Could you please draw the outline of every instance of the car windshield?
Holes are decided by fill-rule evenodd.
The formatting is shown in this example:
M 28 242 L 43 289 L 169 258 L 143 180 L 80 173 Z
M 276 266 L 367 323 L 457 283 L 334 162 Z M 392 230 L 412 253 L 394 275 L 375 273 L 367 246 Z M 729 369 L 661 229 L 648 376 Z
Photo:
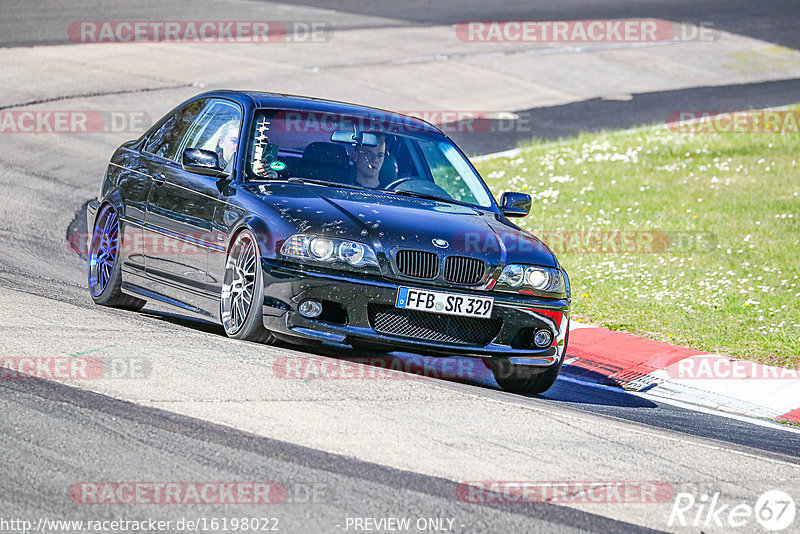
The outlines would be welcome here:
M 308 111 L 262 110 L 257 113 L 250 136 L 249 163 L 246 168 L 248 180 L 303 179 L 310 181 L 383 190 L 403 195 L 428 198 L 483 207 L 492 207 L 491 195 L 478 174 L 451 141 L 441 134 L 423 129 L 411 120 L 404 122 L 400 115 L 397 122 L 379 121 L 372 117 L 359 117 Z

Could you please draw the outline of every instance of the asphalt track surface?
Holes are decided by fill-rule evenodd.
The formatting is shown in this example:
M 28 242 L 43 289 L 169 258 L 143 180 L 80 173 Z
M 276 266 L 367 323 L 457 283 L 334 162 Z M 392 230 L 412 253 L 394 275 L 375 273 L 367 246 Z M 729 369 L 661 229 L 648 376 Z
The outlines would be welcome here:
M 154 506 L 147 515 L 176 523 L 182 518 L 215 517 L 276 517 L 280 531 L 299 532 L 330 532 L 345 524 L 347 517 L 401 517 L 412 511 L 415 516 L 430 518 L 458 517 L 458 532 L 489 532 L 501 525 L 505 531 L 570 532 L 652 531 L 652 530 L 547 503 L 531 503 L 515 505 L 453 505 L 457 482 L 397 470 L 242 432 L 231 428 L 139 406 L 46 381 L 29 381 L 5 381 L 0 388 L 0 409 L 6 415 L 0 424 L 2 446 L 5 452 L 3 489 L 0 493 L 3 516 L 96 519 L 95 510 L 75 511 L 75 504 L 64 496 L 64 487 L 79 481 L 114 480 L 185 480 L 189 473 L 197 480 L 280 481 L 286 490 L 286 501 L 271 507 L 261 507 L 256 514 L 247 505 L 203 506 Z M 141 516 L 135 506 L 121 506 L 114 511 L 120 516 Z M 73 459 L 55 467 L 53 459 Z
M 386 0 L 363 2 L 356 0 L 288 0 L 290 4 L 321 7 L 355 14 L 387 17 L 395 20 L 429 24 L 455 24 L 465 20 L 569 20 L 592 19 L 652 18 L 683 22 L 710 23 L 711 27 L 760 39 L 792 48 L 800 48 L 800 34 L 797 30 L 796 22 L 800 16 L 800 5 L 789 0 L 770 0 L 754 2 L 746 0 L 565 0 L 557 2 L 514 0 L 499 2 L 486 2 L 475 0 L 430 3 L 424 0 L 397 2 Z
M 644 0 L 618 1 L 568 0 L 557 2 L 515 0 L 498 2 L 468 1 L 430 2 L 426 0 L 397 1 L 383 0 L 364 2 L 357 0 L 288 0 L 281 5 L 322 9 L 327 23 L 335 30 L 454 24 L 468 20 L 554 20 L 654 18 L 695 24 L 754 38 L 792 49 L 800 49 L 800 3 L 790 0 L 704 0 Z M 800 79 L 750 84 L 740 84 L 636 94 L 624 101 L 594 99 L 562 105 L 513 110 L 522 122 L 493 120 L 490 128 L 495 135 L 463 135 L 454 124 L 452 137 L 468 154 L 484 154 L 512 148 L 532 138 L 553 139 L 571 136 L 581 132 L 662 123 L 679 104 L 681 109 L 742 110 L 786 105 L 797 102 Z M 73 20 L 229 20 L 240 14 L 242 20 L 259 19 L 243 1 L 241 11 L 236 10 L 237 3 L 206 1 L 193 3 L 190 18 L 180 2 L 157 2 L 150 0 L 132 5 L 127 2 L 88 3 L 80 0 L 62 0 L 54 12 L 49 1 L 7 0 L 0 8 L 0 47 L 11 47 L 60 44 L 75 44 L 67 38 L 66 25 Z M 288 10 L 288 19 L 315 19 L 320 15 Z M 282 12 L 269 9 L 275 2 L 254 0 L 264 6 L 260 13 L 272 16 Z
M 361 359 L 366 354 L 338 346 L 313 350 L 269 349 L 224 339 L 219 327 L 153 304 L 139 314 L 93 307 L 83 286 L 85 261 L 63 247 L 66 236 L 86 229 L 81 213 L 73 210 L 99 183 L 99 171 L 113 146 L 90 146 L 85 142 L 14 139 L 11 150 L 1 155 L 0 292 L 3 304 L 0 345 L 4 355 L 66 353 L 108 343 L 145 350 L 158 373 L 143 383 L 74 384 L 35 379 L 0 381 L 0 517 L 80 519 L 233 517 L 242 516 L 277 517 L 282 532 L 343 532 L 348 517 L 453 517 L 455 532 L 639 532 L 667 530 L 667 512 L 544 503 L 512 504 L 466 504 L 455 498 L 458 480 L 520 480 L 586 480 L 593 472 L 600 480 L 641 480 L 642 473 L 669 481 L 676 487 L 709 488 L 750 500 L 765 489 L 782 488 L 800 495 L 800 432 L 775 425 L 667 404 L 651 397 L 578 381 L 567 370 L 552 389 L 540 397 L 526 397 L 500 392 L 488 372 L 452 379 L 409 380 L 382 384 L 361 380 L 291 385 L 249 376 L 274 368 L 275 357 Z M 565 2 L 552 4 L 460 2 L 456 16 L 450 3 L 335 2 L 298 4 L 333 9 L 341 27 L 367 27 L 390 23 L 450 23 L 472 18 L 595 18 L 639 15 L 680 20 L 711 21 L 722 29 L 797 48 L 797 2 L 690 2 Z M 591 101 L 526 111 L 542 123 L 561 124 L 560 135 L 606 127 L 626 127 L 654 121 L 676 100 L 758 107 L 795 102 L 799 85 L 791 81 L 636 95 L 630 102 Z M 78 481 L 254 480 L 280 481 L 288 491 L 287 503 L 255 510 L 245 505 L 113 506 L 75 505 L 65 490 Z M 27 22 L 3 16 L 5 46 L 60 43 L 47 28 L 85 17 L 81 2 L 63 2 L 55 14 L 34 2 L 5 2 L 1 8 Z M 135 9 L 121 3 L 106 3 L 90 12 L 93 21 L 137 16 Z M 396 360 L 437 366 L 434 359 L 394 353 Z M 509 148 L 516 140 L 505 139 L 495 145 L 474 146 L 474 151 Z M 159 8 L 179 16 L 181 6 L 159 2 Z M 519 430 L 503 426 L 520 414 Z M 225 356 L 228 345 L 242 353 Z M 211 15 L 193 11 L 195 20 Z
M 490 136 L 463 135 L 456 132 L 451 135 L 467 153 L 495 153 L 514 147 L 520 142 L 529 137 L 546 140 L 572 137 L 584 132 L 596 132 L 608 129 L 623 129 L 644 125 L 660 124 L 664 122 L 679 101 L 682 110 L 727 110 L 758 109 L 795 104 L 800 94 L 800 79 L 787 80 L 663 91 L 630 95 L 630 100 L 611 100 L 598 98 L 560 105 L 516 111 L 517 120 L 529 126 L 522 136 L 508 120 L 488 120 L 480 126 L 495 133 Z
M 281 4 L 321 8 L 334 15 L 330 19 L 336 29 L 415 24 L 431 25 L 454 24 L 467 20 L 568 20 L 591 19 L 654 18 L 681 22 L 710 23 L 711 27 L 796 49 L 800 48 L 800 33 L 797 29 L 797 22 L 800 18 L 800 4 L 790 0 L 762 0 L 755 2 L 746 0 L 563 0 L 558 2 L 515 0 L 488 2 L 477 0 L 430 2 L 426 0 L 409 0 L 402 2 L 387 0 L 287 0 Z M 36 44 L 71 44 L 64 31 L 65 21 L 137 19 L 148 20 L 187 20 L 187 9 L 176 0 L 159 2 L 149 0 L 135 3 L 115 1 L 103 2 L 87 2 L 79 0 L 61 0 L 57 12 L 51 9 L 52 3 L 41 0 L 6 0 L 1 8 L 3 15 L 1 43 L 7 46 L 28 46 Z M 224 13 L 230 21 L 238 12 L 223 3 L 197 2 L 191 11 L 191 20 L 205 20 Z M 347 14 L 389 20 L 368 22 L 356 20 Z M 248 14 L 243 6 L 241 13 Z

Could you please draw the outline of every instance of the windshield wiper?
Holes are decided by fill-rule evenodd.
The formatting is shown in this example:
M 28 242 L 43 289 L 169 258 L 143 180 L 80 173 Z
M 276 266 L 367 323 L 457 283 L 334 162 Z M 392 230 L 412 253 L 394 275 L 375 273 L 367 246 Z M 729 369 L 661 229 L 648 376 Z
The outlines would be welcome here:
M 294 177 L 289 177 L 286 181 L 290 183 L 309 183 L 327 186 L 332 187 L 352 189 L 359 190 L 363 190 L 366 188 L 350 184 L 345 184 L 337 182 L 332 182 L 323 180 L 307 178 L 306 177 L 292 176 Z
M 316 184 L 330 187 L 351 189 L 361 191 L 367 191 L 386 194 L 391 194 L 410 197 L 443 202 L 472 207 L 471 204 L 435 195 L 405 190 L 399 190 L 391 191 L 380 189 L 375 189 L 352 184 L 347 184 L 316 179 L 298 176 L 292 176 L 285 180 L 290 183 L 303 183 Z
M 430 200 L 441 201 L 443 202 L 469 206 L 469 204 L 457 201 L 451 198 L 446 198 L 430 194 L 416 192 L 412 191 L 404 190 L 397 190 L 389 192 L 396 195 L 405 196 Z

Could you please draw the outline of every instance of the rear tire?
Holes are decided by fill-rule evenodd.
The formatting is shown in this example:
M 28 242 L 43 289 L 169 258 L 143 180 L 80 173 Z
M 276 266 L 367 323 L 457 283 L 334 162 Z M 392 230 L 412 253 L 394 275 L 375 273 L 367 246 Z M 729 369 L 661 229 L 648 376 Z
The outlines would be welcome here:
M 96 304 L 134 311 L 138 311 L 145 305 L 147 301 L 122 293 L 121 289 L 122 281 L 120 257 L 119 253 L 121 241 L 118 212 L 110 205 L 106 204 L 101 207 L 96 217 L 89 250 L 88 285 L 91 297 Z
M 270 345 L 276 342 L 275 336 L 263 326 L 262 312 L 264 293 L 260 254 L 255 236 L 250 230 L 242 230 L 236 237 L 228 253 L 223 279 L 223 284 L 220 302 L 220 314 L 226 334 L 231 338 L 251 341 Z

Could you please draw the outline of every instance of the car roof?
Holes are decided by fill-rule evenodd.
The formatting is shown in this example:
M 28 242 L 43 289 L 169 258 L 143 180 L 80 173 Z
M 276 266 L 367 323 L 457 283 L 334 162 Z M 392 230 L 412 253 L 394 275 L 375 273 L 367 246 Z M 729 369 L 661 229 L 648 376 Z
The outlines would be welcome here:
M 442 134 L 440 129 L 428 122 L 418 118 L 382 109 L 314 97 L 255 91 L 217 90 L 204 93 L 197 97 L 224 97 L 240 101 L 247 98 L 258 108 L 277 109 L 288 109 L 302 111 L 313 111 L 323 113 L 335 113 L 358 117 L 365 116 L 380 122 L 399 123 L 425 131 L 435 132 Z

